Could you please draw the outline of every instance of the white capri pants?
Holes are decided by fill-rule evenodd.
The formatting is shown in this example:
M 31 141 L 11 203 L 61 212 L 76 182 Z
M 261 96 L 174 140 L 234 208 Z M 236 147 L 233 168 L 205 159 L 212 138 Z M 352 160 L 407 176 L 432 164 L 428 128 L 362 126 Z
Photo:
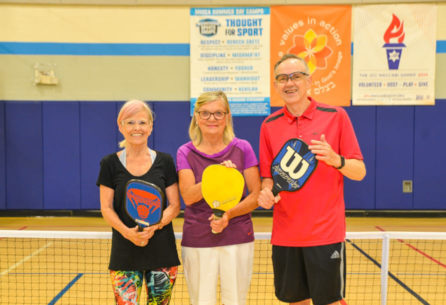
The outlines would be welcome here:
M 190 298 L 192 305 L 212 305 L 216 304 L 217 298 L 217 288 L 218 278 L 220 274 L 221 294 L 221 300 L 223 305 L 245 305 L 247 296 L 249 290 L 253 266 L 254 246 L 254 242 L 218 247 L 203 248 L 182 247 L 182 256 L 184 272 Z

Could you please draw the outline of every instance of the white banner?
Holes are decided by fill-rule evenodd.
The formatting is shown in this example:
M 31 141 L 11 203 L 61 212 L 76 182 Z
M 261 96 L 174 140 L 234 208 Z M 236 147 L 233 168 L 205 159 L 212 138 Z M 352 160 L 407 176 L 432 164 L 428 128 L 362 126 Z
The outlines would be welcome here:
M 265 115 L 270 114 L 270 77 L 269 73 L 270 47 L 269 43 L 270 35 L 270 10 L 266 7 L 230 7 L 228 8 L 191 8 L 190 39 L 191 106 L 191 115 L 196 100 L 201 93 L 220 90 L 227 94 L 230 104 L 232 114 L 248 116 Z
M 435 105 L 435 73 L 437 9 L 436 5 L 414 4 L 406 5 L 380 5 L 360 6 L 354 7 L 354 36 L 353 73 L 353 94 L 352 101 L 353 105 Z

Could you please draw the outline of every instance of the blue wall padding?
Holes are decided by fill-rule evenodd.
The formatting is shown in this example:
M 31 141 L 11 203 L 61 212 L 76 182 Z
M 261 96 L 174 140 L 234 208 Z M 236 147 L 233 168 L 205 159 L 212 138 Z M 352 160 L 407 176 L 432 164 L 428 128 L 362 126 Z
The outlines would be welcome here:
M 62 205 L 66 209 L 80 209 L 80 147 L 79 102 L 69 102 L 59 103 L 47 102 L 43 104 L 43 112 L 43 161 L 44 205 L 45 209 L 60 209 Z
M 344 192 L 346 208 L 349 209 L 375 209 L 375 179 L 376 175 L 375 166 L 376 136 L 376 107 L 365 106 L 363 107 L 345 107 L 353 124 L 358 141 L 360 145 L 367 171 L 366 177 L 360 182 L 344 179 Z
M 118 143 L 122 138 L 116 125 L 116 117 L 123 102 L 23 102 L 1 101 L 0 106 L 0 209 L 100 209 L 99 192 L 96 183 L 100 161 L 103 156 L 119 150 Z M 446 171 L 446 163 L 442 155 L 446 148 L 444 137 L 446 133 L 446 100 L 436 100 L 436 106 L 358 106 L 346 107 L 355 129 L 367 165 L 367 176 L 362 182 L 356 182 L 345 179 L 345 197 L 347 209 L 379 210 L 384 209 L 446 209 L 446 189 L 443 176 Z M 175 158 L 178 147 L 188 141 L 188 128 L 190 120 L 189 102 L 150 102 L 155 114 L 154 132 L 149 139 L 149 147 L 169 153 Z M 248 140 L 258 156 L 259 130 L 264 117 L 234 117 L 234 127 L 237 137 Z M 402 180 L 413 180 L 413 193 L 402 193 Z
M 5 143 L 5 103 L 0 103 L 0 209 L 5 209 L 6 207 L 6 189 L 5 191 L 6 183 L 6 171 L 5 156 L 6 152 Z
M 234 129 L 235 133 L 238 138 L 241 138 L 249 141 L 255 152 L 258 158 L 259 146 L 259 133 L 261 125 L 265 117 L 254 117 L 233 117 Z M 271 111 L 273 112 L 280 108 L 272 108 Z
M 188 130 L 190 122 L 190 104 L 183 102 L 157 102 L 151 104 L 152 109 L 155 113 L 154 126 L 153 132 L 151 138 L 153 142 L 154 146 L 157 150 L 169 153 L 176 162 L 176 153 L 179 146 L 189 141 Z
M 414 106 L 409 106 L 403 107 L 390 106 L 377 108 L 377 138 L 376 161 L 376 209 L 413 209 L 413 193 L 402 193 L 402 180 L 413 180 L 414 120 Z
M 6 141 L 5 145 L 6 149 L 6 209 L 40 209 L 44 208 L 43 201 L 43 152 L 42 129 L 42 103 L 36 102 L 6 102 L 5 107 L 6 128 L 5 137 Z
M 116 144 L 115 149 L 116 151 L 120 150 L 119 146 L 119 142 L 123 140 L 123 136 L 122 135 L 117 128 L 118 127 L 114 127 L 116 128 L 116 140 L 115 138 Z M 115 107 L 116 115 L 114 121 L 115 126 L 117 126 L 117 117 L 121 108 L 124 103 L 125 102 L 115 102 Z M 149 148 L 152 143 L 150 141 L 150 137 L 149 140 Z
M 445 139 L 446 131 L 446 101 L 440 101 L 433 107 L 417 107 L 415 110 L 415 118 L 414 122 L 415 126 L 414 141 L 414 209 L 446 209 L 446 161 L 446 143 Z
M 80 209 L 100 209 L 99 196 L 99 191 L 96 182 L 100 166 L 100 160 L 106 155 L 118 150 L 117 137 L 118 130 L 116 126 L 117 107 L 115 102 L 80 102 L 80 157 L 81 163 L 80 170 L 81 184 L 80 195 L 81 193 Z

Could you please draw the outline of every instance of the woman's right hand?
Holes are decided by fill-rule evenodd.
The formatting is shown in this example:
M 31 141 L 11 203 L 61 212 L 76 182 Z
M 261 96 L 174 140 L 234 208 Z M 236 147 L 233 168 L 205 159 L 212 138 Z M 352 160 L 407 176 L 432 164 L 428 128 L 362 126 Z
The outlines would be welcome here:
M 150 239 L 154 234 L 157 228 L 157 226 L 146 227 L 143 231 L 139 231 L 137 226 L 134 227 L 129 229 L 125 237 L 137 246 L 141 247 L 145 247 L 149 242 Z

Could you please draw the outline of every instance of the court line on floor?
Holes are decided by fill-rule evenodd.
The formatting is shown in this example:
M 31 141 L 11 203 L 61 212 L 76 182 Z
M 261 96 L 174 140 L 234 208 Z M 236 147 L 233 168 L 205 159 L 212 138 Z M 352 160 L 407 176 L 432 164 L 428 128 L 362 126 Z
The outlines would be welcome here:
M 79 273 L 76 277 L 67 284 L 48 304 L 49 305 L 54 305 L 78 280 L 84 275 L 83 273 Z
M 431 305 L 418 294 L 409 287 L 397 277 L 392 273 L 389 271 L 388 273 L 389 277 L 393 279 L 396 282 L 404 289 L 408 292 L 423 304 L 426 305 Z M 363 255 L 373 263 L 379 268 L 381 269 L 381 264 L 379 263 L 362 249 L 350 240 L 348 238 L 346 241 L 352 245 L 355 248 Z
M 446 268 L 446 264 L 443 263 L 436 259 L 419 249 L 409 243 L 408 243 L 402 239 L 397 239 L 399 242 L 404 244 L 413 250 L 429 259 L 434 262 L 440 266 L 444 268 Z M 375 226 L 377 229 L 383 232 L 386 232 L 386 230 L 379 226 Z
M 6 274 L 13 270 L 22 264 L 29 260 L 35 256 L 39 254 L 47 248 L 51 246 L 53 243 L 54 242 L 50 242 L 45 245 L 32 253 L 13 265 L 9 268 L 5 270 L 0 273 L 0 278 Z

